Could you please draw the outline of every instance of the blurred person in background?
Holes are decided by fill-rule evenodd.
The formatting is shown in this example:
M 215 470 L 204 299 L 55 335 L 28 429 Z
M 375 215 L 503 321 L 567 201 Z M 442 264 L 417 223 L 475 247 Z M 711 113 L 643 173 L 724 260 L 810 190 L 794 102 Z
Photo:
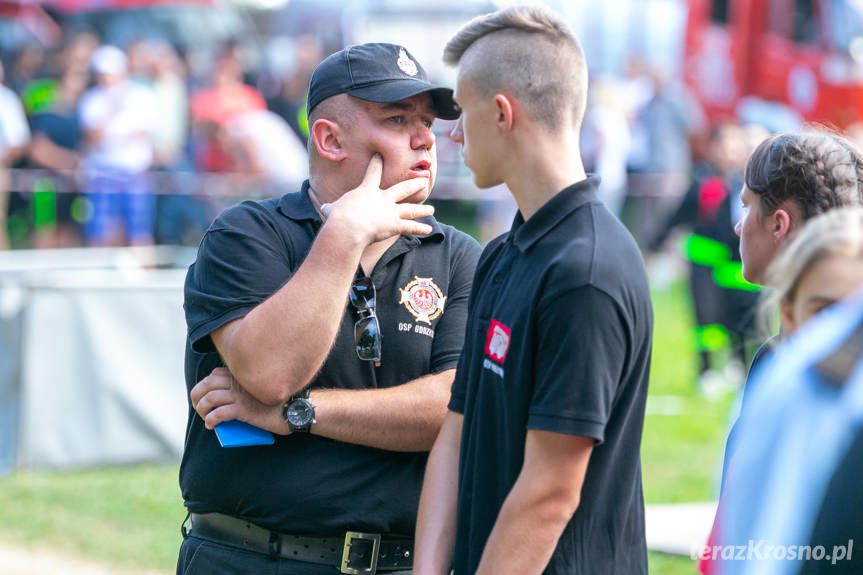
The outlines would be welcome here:
M 128 79 L 128 61 L 123 51 L 114 46 L 103 45 L 94 52 L 91 59 L 91 67 L 96 79 L 96 85 L 85 93 L 79 105 L 80 120 L 84 134 L 84 190 L 91 209 L 90 217 L 84 224 L 85 240 L 90 245 L 139 245 L 153 243 L 155 204 L 147 171 L 151 167 L 154 153 L 153 132 L 159 120 L 152 90 Z
M 743 214 L 734 229 L 739 236 L 743 279 L 758 285 L 765 285 L 767 268 L 780 250 L 807 220 L 836 208 L 863 205 L 863 155 L 853 143 L 837 134 L 815 131 L 776 134 L 763 141 L 748 158 L 744 174 L 744 183 L 740 196 Z M 756 377 L 762 365 L 769 356 L 777 340 L 775 336 L 766 341 L 755 353 L 741 392 L 741 414 L 745 409 L 750 396 L 763 379 Z M 739 441 L 736 436 L 738 427 L 736 421 L 730 429 L 726 444 L 720 488 L 720 506 L 729 468 L 733 463 Z M 712 572 L 713 564 L 702 560 L 700 567 L 703 573 Z M 710 540 L 716 540 L 716 524 Z M 780 325 L 780 334 L 786 329 Z
M 305 98 L 310 78 L 314 69 L 324 57 L 322 44 L 315 36 L 303 35 L 293 39 L 293 60 L 290 65 L 287 77 L 282 80 L 279 92 L 266 102 L 269 109 L 283 118 L 302 141 L 305 146 L 308 139 L 308 129 Z
M 364 43 L 332 54 L 319 65 L 312 78 L 308 98 L 310 135 L 309 176 L 298 192 L 259 202 L 244 202 L 225 211 L 206 232 L 185 284 L 185 307 L 187 322 L 186 382 L 190 391 L 188 429 L 179 478 L 191 525 L 180 549 L 177 574 L 265 573 L 304 574 L 411 572 L 416 511 L 427 453 L 439 429 L 464 337 L 469 291 L 480 247 L 471 237 L 431 218 L 433 207 L 424 205 L 437 176 L 437 150 L 432 125 L 436 117 L 452 120 L 459 115 L 450 90 L 430 84 L 424 71 L 403 46 Z M 212 428 L 238 418 L 279 435 L 272 446 L 223 448 Z
M 41 46 L 34 44 L 25 44 L 16 55 L 10 71 L 8 85 L 14 91 L 24 100 L 29 85 L 43 76 L 45 72 L 45 51 Z M 59 72 L 59 70 L 53 70 L 54 73 Z
M 620 217 L 627 190 L 627 161 L 630 145 L 629 121 L 625 104 L 620 101 L 620 88 L 615 81 L 609 78 L 599 78 L 591 83 L 588 105 L 582 136 L 582 147 L 586 165 L 591 172 L 597 173 L 601 179 L 600 196 L 611 212 Z
M 266 109 L 266 105 L 262 96 L 255 88 L 244 83 L 244 68 L 236 44 L 225 45 L 217 57 L 212 70 L 211 85 L 195 93 L 191 101 L 191 114 L 193 119 L 197 121 L 208 121 L 220 123 L 231 119 L 237 114 L 252 110 Z
M 210 85 L 194 94 L 190 103 L 190 113 L 192 125 L 192 157 L 194 165 L 198 171 L 223 173 L 236 171 L 237 162 L 229 135 L 225 129 L 225 125 L 239 115 L 250 111 L 266 109 L 266 104 L 261 94 L 254 88 L 244 83 L 244 69 L 234 44 L 229 44 L 223 47 L 214 64 Z
M 677 208 L 647 245 L 648 253 L 657 252 L 677 228 L 686 227 L 691 233 L 684 241 L 684 251 L 689 264 L 689 283 L 696 323 L 696 347 L 699 354 L 699 389 L 710 398 L 724 389 L 740 387 L 747 363 L 746 344 L 755 337 L 755 313 L 758 297 L 752 286 L 736 280 L 740 265 L 739 240 L 733 228 L 739 217 L 737 209 L 747 151 L 745 131 L 736 124 L 724 123 L 713 128 L 708 139 L 706 159 L 694 168 L 695 179 Z M 719 363 L 719 354 L 729 348 L 732 353 L 723 370 Z
M 32 246 L 38 248 L 78 246 L 81 241 L 79 225 L 76 220 L 75 206 L 79 205 L 78 182 L 77 172 L 81 158 L 79 150 L 82 146 L 83 135 L 77 112 L 79 101 L 87 86 L 88 77 L 86 71 L 70 68 L 60 77 L 58 90 L 54 99 L 45 109 L 31 116 L 32 141 L 28 150 L 29 167 L 48 170 L 54 174 L 48 180 L 41 180 L 40 189 L 33 192 L 35 235 Z M 36 200 L 37 194 L 44 194 L 45 200 Z M 40 215 L 40 211 L 49 212 Z
M 72 69 L 85 72 L 89 70 L 92 54 L 99 46 L 99 41 L 97 36 L 91 32 L 79 32 L 69 39 L 63 52 L 63 57 L 62 64 L 64 69 Z
M 225 128 L 235 150 L 237 159 L 237 172 L 250 176 L 262 184 L 264 196 L 278 195 L 301 184 L 308 176 L 308 155 L 301 139 L 280 116 L 269 110 L 255 110 L 236 115 L 226 124 Z
M 0 62 L 0 250 L 9 248 L 7 232 L 7 215 L 9 203 L 10 174 L 8 170 L 23 156 L 30 138 L 30 132 L 24 110 L 18 95 L 4 84 L 4 70 Z
M 59 79 L 64 70 L 63 61 L 64 50 L 50 50 L 46 52 L 42 47 L 26 46 L 17 54 L 13 71 L 15 82 L 13 89 L 18 93 L 28 117 L 40 112 L 51 104 L 59 88 Z
M 633 121 L 633 142 L 630 149 L 629 166 L 631 172 L 628 211 L 625 218 L 636 239 L 643 245 L 656 233 L 657 227 L 680 200 L 689 185 L 693 158 L 692 143 L 707 132 L 707 122 L 703 111 L 687 87 L 681 83 L 673 81 L 665 70 L 654 68 L 650 73 L 650 97 L 639 96 L 644 105 L 637 109 Z
M 194 165 L 190 156 L 189 128 L 188 75 L 187 68 L 176 48 L 165 42 L 148 42 L 145 62 L 147 78 L 153 91 L 160 118 L 154 133 L 154 150 L 153 177 L 156 184 L 156 242 L 162 244 L 187 245 L 197 245 L 211 221 L 204 202 L 198 194 L 202 186 L 186 176 L 194 172 Z
M 153 136 L 154 148 L 154 165 L 160 167 L 183 166 L 188 168 L 186 154 L 188 126 L 188 106 L 186 70 L 176 51 L 169 43 L 147 43 L 144 63 L 145 77 L 152 90 L 159 113 L 159 121 Z
M 858 574 L 863 572 L 863 555 L 852 547 L 863 540 L 863 490 L 859 487 L 863 469 L 863 207 L 831 210 L 808 221 L 765 271 L 766 282 L 773 287 L 766 305 L 778 304 L 786 339 L 754 377 L 758 382 L 738 421 L 738 445 L 718 514 L 718 545 L 733 546 L 759 540 L 766 546 L 797 550 L 803 546 L 823 546 L 828 556 L 805 556 L 801 548 L 799 559 L 771 554 L 746 561 L 721 561 L 718 572 L 726 575 L 749 574 Z M 730 559 L 720 552 L 718 559 Z
M 152 64 L 155 56 L 152 42 L 142 40 L 138 40 L 128 44 L 125 49 L 128 66 L 127 74 L 130 81 L 136 82 L 148 87 L 152 87 L 153 79 L 153 75 Z

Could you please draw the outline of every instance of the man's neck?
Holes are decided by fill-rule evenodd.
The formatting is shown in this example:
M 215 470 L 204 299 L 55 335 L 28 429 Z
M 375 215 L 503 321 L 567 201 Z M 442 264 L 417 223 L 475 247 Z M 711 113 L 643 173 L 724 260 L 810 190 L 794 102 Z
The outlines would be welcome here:
M 392 236 L 392 237 L 370 244 L 366 246 L 361 257 L 360 263 L 366 275 L 370 275 L 381 256 L 398 240 L 399 236 Z M 309 197 L 315 209 L 324 221 L 326 219 L 321 210 L 321 205 L 327 203 L 331 203 L 337 200 L 345 191 L 336 192 L 326 187 L 325 182 L 319 179 L 311 180 L 308 190 Z M 322 186 L 323 190 L 317 186 Z
M 313 202 L 317 201 L 322 204 L 327 203 L 332 203 L 339 199 L 349 189 L 342 189 L 339 182 L 335 182 L 333 178 L 328 178 L 316 177 L 312 175 L 309 180 L 310 184 L 309 194 Z
M 537 137 L 527 137 L 522 139 L 523 145 L 517 147 L 505 182 L 510 190 L 525 221 L 531 217 L 546 203 L 563 189 L 587 178 L 581 158 L 577 135 L 569 132 L 559 138 Z
M 320 198 L 315 190 L 313 186 L 309 185 L 307 191 L 312 204 L 315 210 L 323 221 L 325 218 L 321 208 L 324 203 Z

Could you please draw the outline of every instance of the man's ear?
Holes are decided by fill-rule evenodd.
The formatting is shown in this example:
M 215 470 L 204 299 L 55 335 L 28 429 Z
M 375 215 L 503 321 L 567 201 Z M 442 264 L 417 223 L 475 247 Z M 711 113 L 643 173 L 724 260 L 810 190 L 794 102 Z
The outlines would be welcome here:
M 511 98 L 503 94 L 497 94 L 494 99 L 497 114 L 496 123 L 499 128 L 504 131 L 509 131 L 512 127 L 514 120 L 514 103 Z
M 328 119 L 320 118 L 315 121 L 310 130 L 310 136 L 319 156 L 331 161 L 340 161 L 346 158 L 347 155 L 342 145 L 340 138 L 340 126 Z
M 779 244 L 786 239 L 792 228 L 792 219 L 790 214 L 786 209 L 779 208 L 771 215 L 772 235 L 773 235 L 775 244 Z

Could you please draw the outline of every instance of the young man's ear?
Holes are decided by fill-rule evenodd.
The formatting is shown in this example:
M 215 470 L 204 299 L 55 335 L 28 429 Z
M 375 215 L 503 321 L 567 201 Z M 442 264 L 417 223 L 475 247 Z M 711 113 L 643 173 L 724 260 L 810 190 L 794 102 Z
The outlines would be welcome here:
M 792 219 L 790 213 L 784 209 L 778 208 L 771 216 L 772 234 L 777 245 L 787 238 L 792 229 Z
M 499 128 L 504 131 L 509 131 L 512 127 L 514 120 L 515 107 L 513 101 L 507 96 L 503 94 L 497 94 L 494 99 L 497 113 L 496 123 Z
M 340 161 L 346 158 L 347 155 L 342 145 L 340 138 L 340 126 L 330 120 L 321 118 L 315 121 L 310 130 L 310 136 L 319 156 L 330 161 Z

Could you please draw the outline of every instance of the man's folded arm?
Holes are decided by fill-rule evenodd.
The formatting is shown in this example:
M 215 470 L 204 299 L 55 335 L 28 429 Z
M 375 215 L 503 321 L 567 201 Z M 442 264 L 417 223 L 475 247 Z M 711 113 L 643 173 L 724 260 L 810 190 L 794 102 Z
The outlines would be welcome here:
M 357 265 L 365 245 L 346 235 L 335 225 L 324 225 L 305 260 L 289 280 L 270 297 L 258 305 L 242 318 L 231 321 L 215 330 L 210 335 L 225 364 L 243 388 L 262 403 L 269 405 L 280 405 L 308 384 L 323 364 L 335 339 L 343 314 L 349 287 L 355 275 Z
M 449 369 L 393 387 L 361 390 L 335 389 L 316 389 L 311 392 L 310 400 L 315 406 L 315 422 L 311 427 L 311 433 L 339 441 L 394 451 L 426 451 L 431 449 L 446 414 L 446 405 L 455 370 Z M 282 405 L 272 406 L 263 404 L 241 388 L 233 379 L 228 369 L 220 368 L 196 385 L 191 392 L 192 404 L 209 429 L 226 420 L 238 419 L 278 434 L 290 434 L 288 424 L 284 421 Z

